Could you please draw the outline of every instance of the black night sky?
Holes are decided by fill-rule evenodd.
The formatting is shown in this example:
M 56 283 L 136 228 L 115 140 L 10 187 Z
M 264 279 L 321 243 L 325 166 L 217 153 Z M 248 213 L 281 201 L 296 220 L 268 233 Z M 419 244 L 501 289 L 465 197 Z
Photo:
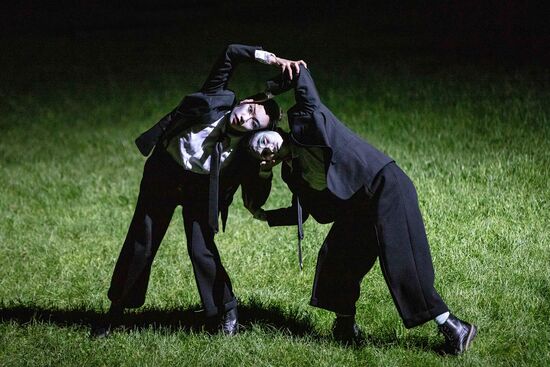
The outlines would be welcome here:
M 463 58 L 493 62 L 526 63 L 542 63 L 548 59 L 549 28 L 542 2 L 528 1 L 416 1 L 412 2 L 396 1 L 342 1 L 269 0 L 261 1 L 247 0 L 235 2 L 215 0 L 105 1 L 60 0 L 52 1 L 23 0 L 2 5 L 0 23 L 3 37 L 38 34 L 65 35 L 77 37 L 100 32 L 104 34 L 136 29 L 169 32 L 177 31 L 184 24 L 192 22 L 198 27 L 207 27 L 213 23 L 221 27 L 226 24 L 249 34 L 257 33 L 264 43 L 269 43 L 268 37 L 275 39 L 293 38 L 289 32 L 306 32 L 311 24 L 326 28 L 318 44 L 338 45 L 339 38 L 359 42 L 369 35 L 406 37 L 409 48 L 418 49 L 452 59 Z M 283 27 L 285 32 L 278 32 Z M 405 46 L 404 55 L 408 52 Z

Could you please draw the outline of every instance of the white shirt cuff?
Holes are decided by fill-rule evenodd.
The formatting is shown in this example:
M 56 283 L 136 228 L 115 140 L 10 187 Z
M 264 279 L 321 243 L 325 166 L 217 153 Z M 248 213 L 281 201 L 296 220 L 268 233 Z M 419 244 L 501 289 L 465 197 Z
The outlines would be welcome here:
M 274 60 L 275 56 L 273 53 L 261 50 L 255 50 L 255 59 L 260 62 L 265 64 L 269 64 Z

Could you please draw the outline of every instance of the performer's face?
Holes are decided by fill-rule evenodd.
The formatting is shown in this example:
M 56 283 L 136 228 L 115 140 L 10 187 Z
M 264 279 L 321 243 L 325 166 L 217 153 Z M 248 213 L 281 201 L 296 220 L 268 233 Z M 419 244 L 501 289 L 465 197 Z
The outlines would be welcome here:
M 269 123 L 269 117 L 266 113 L 264 106 L 260 104 L 252 103 L 243 103 L 235 106 L 231 113 L 229 123 L 231 127 L 235 130 L 242 132 L 264 129 L 268 127 Z
M 283 159 L 282 155 L 284 154 L 285 149 L 283 149 L 283 139 L 280 134 L 274 131 L 261 131 L 254 134 L 249 143 L 249 148 L 252 152 L 253 156 L 260 160 L 265 161 L 271 161 Z

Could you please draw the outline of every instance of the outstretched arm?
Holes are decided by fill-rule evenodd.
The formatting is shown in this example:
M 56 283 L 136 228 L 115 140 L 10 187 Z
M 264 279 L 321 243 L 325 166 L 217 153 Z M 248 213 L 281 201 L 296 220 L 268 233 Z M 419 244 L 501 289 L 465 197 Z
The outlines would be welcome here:
M 258 218 L 266 221 L 270 227 L 277 226 L 289 226 L 298 224 L 297 207 L 296 197 L 297 196 L 293 195 L 292 200 L 292 205 L 289 207 L 271 210 L 263 211 L 262 209 L 262 218 Z M 309 213 L 302 208 L 302 222 L 305 222 L 309 216 Z
M 224 50 L 213 66 L 207 79 L 201 89 L 202 92 L 208 94 L 215 93 L 221 90 L 227 89 L 229 81 L 237 65 L 242 62 L 250 62 L 255 60 L 262 63 L 279 67 L 282 69 L 283 73 L 289 73 L 291 79 L 293 75 L 293 71 L 297 72 L 300 64 L 306 65 L 303 61 L 292 61 L 281 58 L 270 52 L 262 50 L 261 46 L 250 46 L 238 44 L 231 44 Z
M 258 46 L 251 46 L 236 44 L 231 44 L 226 47 L 213 66 L 207 79 L 201 89 L 202 93 L 214 93 L 228 88 L 227 87 L 228 82 L 231 77 L 236 66 L 241 62 L 251 61 L 255 60 L 255 52 L 263 49 Z

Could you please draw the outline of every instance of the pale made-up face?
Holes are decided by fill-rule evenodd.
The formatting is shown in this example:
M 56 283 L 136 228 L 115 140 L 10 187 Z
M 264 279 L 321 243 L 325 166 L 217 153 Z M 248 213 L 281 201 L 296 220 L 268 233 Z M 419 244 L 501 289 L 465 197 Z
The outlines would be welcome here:
M 249 148 L 257 159 L 264 161 L 278 160 L 282 158 L 281 156 L 283 153 L 283 139 L 280 134 L 274 131 L 261 131 L 256 133 L 255 133 L 249 142 Z
M 243 103 L 234 107 L 230 115 L 229 123 L 231 128 L 237 131 L 242 132 L 264 129 L 268 127 L 269 123 L 269 117 L 266 113 L 264 106 L 260 104 L 252 103 Z

